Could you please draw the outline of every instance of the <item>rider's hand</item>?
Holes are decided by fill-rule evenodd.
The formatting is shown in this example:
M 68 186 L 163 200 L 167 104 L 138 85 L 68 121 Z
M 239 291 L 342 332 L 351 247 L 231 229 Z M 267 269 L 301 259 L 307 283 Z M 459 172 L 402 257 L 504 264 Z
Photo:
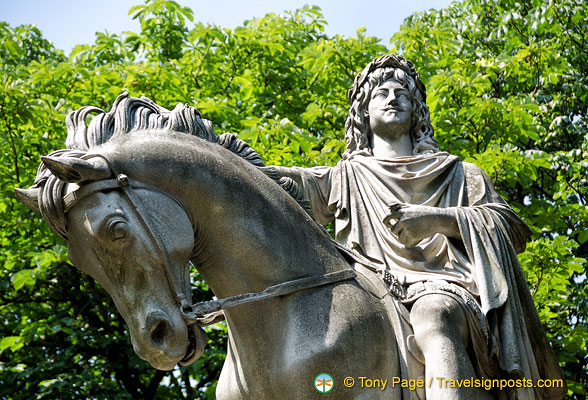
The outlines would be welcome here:
M 389 213 L 385 216 L 383 221 L 387 225 L 391 225 L 391 231 L 398 239 L 401 243 L 410 248 L 415 246 L 422 240 L 435 234 L 440 233 L 450 237 L 454 237 L 459 238 L 459 230 L 455 214 L 451 209 L 418 205 L 408 205 L 396 203 L 389 206 Z M 394 224 L 392 220 L 397 220 Z

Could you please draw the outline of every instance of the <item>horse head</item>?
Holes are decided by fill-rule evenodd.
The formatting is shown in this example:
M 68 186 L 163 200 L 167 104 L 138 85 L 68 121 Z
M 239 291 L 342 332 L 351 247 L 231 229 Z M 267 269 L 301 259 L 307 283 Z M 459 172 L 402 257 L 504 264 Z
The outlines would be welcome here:
M 108 291 L 128 326 L 135 352 L 154 367 L 163 370 L 170 370 L 178 363 L 189 364 L 202 355 L 206 338 L 193 321 L 186 322 L 180 307 L 190 302 L 190 281 L 188 265 L 194 244 L 194 234 L 189 215 L 176 199 L 152 187 L 129 181 L 125 175 L 115 173 L 103 157 L 92 157 L 87 160 L 67 157 L 43 157 L 43 163 L 57 178 L 66 183 L 63 188 L 67 231 L 68 254 L 71 262 L 83 272 L 93 277 Z M 19 197 L 31 200 L 34 196 L 34 192 L 19 190 Z
M 135 352 L 155 368 L 170 371 L 177 363 L 188 365 L 203 354 L 206 337 L 194 320 L 186 316 L 183 310 L 191 301 L 189 264 L 194 245 L 194 230 L 190 217 L 179 200 L 153 186 L 129 179 L 122 171 L 115 171 L 106 157 L 99 155 L 99 146 L 109 141 L 116 132 L 99 132 L 104 138 L 93 145 L 80 146 L 79 125 L 73 130 L 79 137 L 71 140 L 72 132 L 68 135 L 69 149 L 57 151 L 42 159 L 35 184 L 30 189 L 16 189 L 17 198 L 31 209 L 40 212 L 56 233 L 67 241 L 70 261 L 80 270 L 96 279 L 109 293 L 128 326 Z M 164 123 L 173 120 L 173 115 L 146 99 L 134 99 L 122 94 L 115 104 L 125 108 L 125 114 L 118 110 L 119 118 L 133 116 L 150 111 L 152 120 L 155 114 Z M 192 113 L 192 117 L 200 117 L 195 109 L 177 108 Z M 90 131 L 84 134 L 84 140 L 97 134 Z M 85 112 L 77 119 L 85 125 Z M 72 122 L 71 113 L 67 121 Z

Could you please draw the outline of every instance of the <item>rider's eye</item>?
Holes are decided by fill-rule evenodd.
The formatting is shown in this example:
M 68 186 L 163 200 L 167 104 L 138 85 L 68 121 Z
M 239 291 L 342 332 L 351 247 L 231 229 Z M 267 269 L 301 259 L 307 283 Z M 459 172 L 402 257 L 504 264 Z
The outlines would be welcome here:
M 108 229 L 112 240 L 118 240 L 123 238 L 127 236 L 128 234 L 128 226 L 126 222 L 119 220 L 115 220 L 110 223 Z

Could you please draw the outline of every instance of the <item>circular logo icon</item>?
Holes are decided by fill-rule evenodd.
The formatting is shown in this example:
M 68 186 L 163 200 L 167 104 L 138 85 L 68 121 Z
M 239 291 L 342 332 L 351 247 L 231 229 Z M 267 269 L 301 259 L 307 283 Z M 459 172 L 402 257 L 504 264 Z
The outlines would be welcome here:
M 334 383 L 333 379 L 330 375 L 325 373 L 320 373 L 322 374 L 317 375 L 314 381 L 315 388 L 320 392 L 322 393 L 326 393 L 332 390 Z

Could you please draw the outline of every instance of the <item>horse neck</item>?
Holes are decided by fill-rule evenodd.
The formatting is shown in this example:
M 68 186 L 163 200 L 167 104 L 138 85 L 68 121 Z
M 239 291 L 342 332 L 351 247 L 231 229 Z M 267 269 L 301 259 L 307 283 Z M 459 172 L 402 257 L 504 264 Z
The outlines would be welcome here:
M 245 160 L 218 145 L 183 134 L 179 136 L 146 138 L 117 147 L 116 155 L 124 154 L 120 169 L 139 181 L 149 183 L 174 196 L 184 204 L 194 226 L 195 236 L 195 253 L 193 262 L 218 298 L 245 292 L 259 291 L 269 286 L 289 280 L 331 272 L 345 267 L 341 257 L 328 238 L 293 199 L 275 183 Z

